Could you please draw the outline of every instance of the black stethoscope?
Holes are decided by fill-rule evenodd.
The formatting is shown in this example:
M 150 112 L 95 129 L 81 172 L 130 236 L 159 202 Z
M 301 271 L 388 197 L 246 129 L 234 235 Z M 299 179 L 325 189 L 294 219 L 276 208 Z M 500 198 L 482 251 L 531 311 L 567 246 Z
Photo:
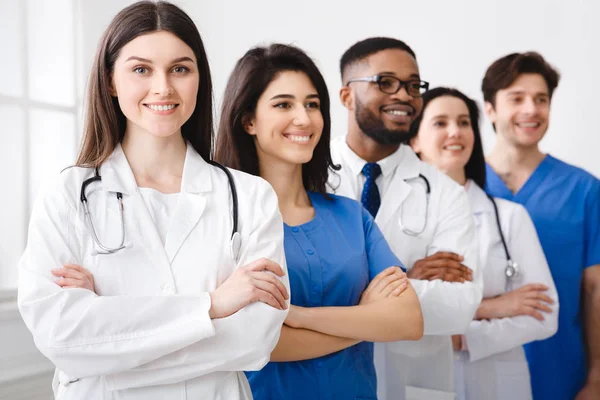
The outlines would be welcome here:
M 121 240 L 118 246 L 113 248 L 103 245 L 99 238 L 92 220 L 88 205 L 88 200 L 85 193 L 88 186 L 92 183 L 102 180 L 99 169 L 95 167 L 95 172 L 94 176 L 83 181 L 80 193 L 80 201 L 82 202 L 86 219 L 91 229 L 92 235 L 95 242 L 100 249 L 99 254 L 113 254 L 125 248 L 125 233 L 123 197 L 122 192 L 116 192 L 116 197 L 119 204 L 121 224 Z M 222 165 L 209 159 L 208 163 L 224 171 L 227 176 L 232 196 L 233 210 L 233 227 L 231 235 L 230 249 L 233 259 L 237 262 L 239 258 L 239 253 L 241 246 L 241 236 L 238 231 L 238 197 L 234 179 L 230 171 Z
M 507 261 L 505 272 L 506 277 L 511 280 L 519 276 L 520 271 L 517 263 L 513 261 L 511 257 L 501 228 L 498 208 L 496 203 L 492 196 L 486 193 L 486 195 L 490 200 L 493 204 L 498 230 L 505 253 Z

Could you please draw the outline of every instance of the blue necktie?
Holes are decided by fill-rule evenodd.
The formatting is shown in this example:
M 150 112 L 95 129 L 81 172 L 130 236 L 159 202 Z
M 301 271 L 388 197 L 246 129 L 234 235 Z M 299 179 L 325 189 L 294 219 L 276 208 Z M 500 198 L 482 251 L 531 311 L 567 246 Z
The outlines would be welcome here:
M 362 205 L 370 212 L 374 219 L 380 207 L 381 200 L 376 181 L 377 177 L 382 174 L 381 167 L 376 163 L 366 163 L 362 170 L 363 175 L 367 178 L 363 188 L 361 199 Z

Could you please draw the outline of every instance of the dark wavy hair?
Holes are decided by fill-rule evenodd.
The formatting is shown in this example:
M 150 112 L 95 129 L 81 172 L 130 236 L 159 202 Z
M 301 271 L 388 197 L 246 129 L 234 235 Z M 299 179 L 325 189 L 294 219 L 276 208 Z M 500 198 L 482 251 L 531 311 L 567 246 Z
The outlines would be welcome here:
M 521 74 L 530 73 L 540 74 L 544 79 L 548 87 L 549 97 L 552 98 L 553 92 L 557 87 L 560 79 L 560 75 L 538 52 L 527 52 L 523 53 L 513 53 L 505 56 L 497 60 L 488 68 L 482 81 L 481 88 L 484 97 L 484 101 L 488 102 L 495 106 L 495 98 L 497 92 L 510 86 Z
M 324 123 L 321 137 L 314 150 L 312 159 L 302 166 L 303 183 L 306 190 L 326 194 L 326 186 L 329 170 L 340 170 L 332 162 L 330 150 L 331 125 L 330 112 L 330 99 L 324 78 L 311 58 L 302 50 L 294 46 L 282 44 L 272 44 L 268 46 L 252 48 L 237 62 L 226 86 L 215 150 L 215 160 L 229 167 L 260 176 L 258 156 L 254 139 L 246 130 L 244 124 L 248 119 L 253 117 L 256 110 L 258 100 L 268 86 L 281 72 L 288 71 L 304 72 L 315 86 L 320 100 L 320 109 Z
M 422 97 L 423 101 L 423 111 L 411 125 L 411 133 L 416 136 L 420 127 L 424 113 L 429 103 L 435 99 L 444 96 L 449 96 L 457 98 L 463 101 L 466 105 L 469 113 L 470 121 L 474 135 L 474 144 L 472 153 L 465 167 L 465 175 L 467 179 L 472 179 L 480 188 L 485 188 L 486 178 L 486 174 L 485 161 L 481 136 L 479 126 L 479 119 L 480 113 L 476 102 L 468 97 L 457 89 L 442 87 L 438 87 L 424 93 Z
M 82 145 L 76 162 L 77 166 L 98 167 L 110 156 L 118 144 L 123 140 L 126 127 L 126 118 L 121 110 L 116 97 L 111 96 L 112 77 L 114 66 L 122 48 L 128 43 L 139 36 L 153 32 L 164 31 L 172 33 L 188 45 L 193 51 L 196 58 L 200 77 L 200 82 L 195 110 L 181 128 L 182 135 L 205 160 L 210 160 L 213 138 L 212 80 L 204 46 L 197 28 L 191 18 L 180 8 L 166 1 L 139 1 L 125 8 L 114 17 L 101 38 L 95 57 L 88 84 L 84 130 Z

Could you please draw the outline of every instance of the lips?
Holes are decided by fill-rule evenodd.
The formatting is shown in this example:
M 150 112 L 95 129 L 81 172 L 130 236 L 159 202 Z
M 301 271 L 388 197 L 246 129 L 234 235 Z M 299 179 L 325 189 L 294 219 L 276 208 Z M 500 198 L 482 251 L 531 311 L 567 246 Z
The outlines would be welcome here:
M 384 113 L 391 115 L 398 116 L 412 116 L 414 113 L 414 108 L 408 105 L 400 104 L 393 104 L 395 105 L 390 105 L 381 107 L 381 111 Z
M 293 142 L 301 144 L 304 143 L 309 143 L 311 136 L 312 138 L 312 134 L 303 132 L 301 133 L 284 133 L 283 136 L 287 138 L 289 140 Z
M 531 121 L 533 122 L 518 122 L 515 124 L 519 127 L 524 128 L 537 128 L 542 124 L 539 122 L 535 122 Z
M 459 144 L 452 144 L 443 147 L 444 150 L 455 151 L 459 151 L 464 150 L 464 146 Z
M 169 114 L 175 110 L 179 105 L 180 104 L 174 103 L 144 103 L 143 105 L 147 108 L 156 113 L 165 114 Z

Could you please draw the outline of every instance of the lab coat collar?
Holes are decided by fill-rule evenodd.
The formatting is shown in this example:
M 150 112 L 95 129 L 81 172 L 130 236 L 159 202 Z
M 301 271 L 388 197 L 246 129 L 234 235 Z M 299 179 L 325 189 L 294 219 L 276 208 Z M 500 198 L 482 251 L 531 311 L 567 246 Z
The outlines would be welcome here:
M 100 176 L 102 177 L 102 184 L 105 190 L 111 192 L 120 192 L 124 194 L 129 195 L 136 192 L 137 188 L 137 184 L 134 176 L 127 159 L 123 151 L 121 144 L 118 144 L 114 151 L 99 169 Z
M 397 214 L 403 203 L 412 191 L 412 186 L 405 180 L 419 177 L 421 169 L 421 163 L 422 163 L 410 147 L 406 145 L 401 145 L 399 149 L 393 154 L 380 161 L 385 167 L 393 169 L 393 178 L 389 183 L 382 196 L 382 201 L 381 206 L 375 220 L 382 230 L 392 221 L 397 221 L 393 216 Z
M 487 196 L 483 189 L 481 189 L 473 180 L 468 180 L 466 185 L 466 189 L 467 195 L 473 214 L 491 213 L 494 211 L 493 206 L 490 200 Z
M 121 145 L 119 143 L 112 154 L 103 164 L 100 168 L 100 173 L 105 190 L 113 192 L 119 192 L 129 195 L 137 191 L 137 183 Z M 208 192 L 212 190 L 212 184 L 210 172 L 211 167 L 194 149 L 188 142 L 182 178 L 181 188 L 181 192 L 191 193 L 196 194 L 204 192 Z
M 135 178 L 120 144 L 102 166 L 100 172 L 105 190 L 131 195 L 132 199 L 132 204 L 136 212 L 137 223 L 144 247 L 163 272 L 170 271 L 169 267 L 182 245 L 198 222 L 205 209 L 207 198 L 201 194 L 212 191 L 211 167 L 196 151 L 188 142 L 182 178 L 181 191 L 177 208 L 172 217 L 172 222 L 169 226 L 166 242 L 163 246 L 152 218 L 138 189 Z

